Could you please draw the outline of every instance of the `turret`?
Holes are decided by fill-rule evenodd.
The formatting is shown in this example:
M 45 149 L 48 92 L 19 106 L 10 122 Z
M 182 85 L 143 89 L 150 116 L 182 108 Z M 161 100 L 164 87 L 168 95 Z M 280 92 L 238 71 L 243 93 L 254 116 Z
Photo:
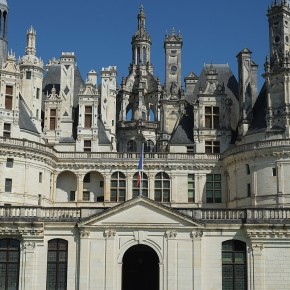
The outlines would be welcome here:
M 252 53 L 249 49 L 245 48 L 237 55 L 239 76 L 239 133 L 240 137 L 246 134 L 251 123 L 253 118 L 253 107 L 256 101 L 258 95 L 257 80 L 257 71 L 258 67 L 251 59 L 251 55 Z
M 6 62 L 7 57 L 8 37 L 8 7 L 7 0 L 0 0 L 0 64 Z
M 266 81 L 267 89 L 267 116 L 266 114 L 267 130 L 268 136 L 279 134 L 282 134 L 282 137 L 286 138 L 290 138 L 290 113 L 289 109 L 290 103 L 290 80 L 289 82 L 290 74 L 290 56 L 289 52 L 290 38 L 290 9 L 289 2 L 285 0 L 279 2 L 275 1 L 268 10 L 268 14 L 270 42 L 270 58 L 267 57 L 265 65 L 265 72 L 264 77 Z
M 27 38 L 26 51 L 25 49 L 26 54 L 20 59 L 19 63 L 20 69 L 22 76 L 21 80 L 22 84 L 21 89 L 22 96 L 31 113 L 31 117 L 35 125 L 39 132 L 41 131 L 41 117 L 42 95 L 43 69 L 43 61 L 36 56 L 36 33 L 32 26 L 27 30 Z
M 177 35 L 175 32 L 174 27 L 171 34 L 171 35 L 166 34 L 164 43 L 165 55 L 165 72 L 166 78 L 165 82 L 166 86 L 166 89 L 168 92 L 173 85 L 178 89 L 180 89 L 182 84 L 181 83 L 181 55 L 183 42 L 182 37 L 180 33 Z
M 138 28 L 137 32 L 133 35 L 131 45 L 132 43 L 132 64 L 133 66 L 137 66 L 141 65 L 145 66 L 151 63 L 150 59 L 151 39 L 151 38 L 149 34 L 146 30 L 146 17 L 145 15 L 143 6 L 141 5 L 139 13 L 137 17 L 138 21 Z

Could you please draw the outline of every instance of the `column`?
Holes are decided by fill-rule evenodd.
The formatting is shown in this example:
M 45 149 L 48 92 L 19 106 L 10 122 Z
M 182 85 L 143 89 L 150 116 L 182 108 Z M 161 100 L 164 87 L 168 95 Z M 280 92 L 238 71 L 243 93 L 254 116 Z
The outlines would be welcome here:
M 34 241 L 24 240 L 21 245 L 21 250 L 20 269 L 20 281 L 19 285 L 21 290 L 32 290 L 37 289 L 36 284 L 36 277 L 38 276 L 37 267 L 35 267 L 36 262 L 35 255 L 35 249 L 36 245 L 35 241 Z
M 197 231 L 192 232 L 192 239 L 193 245 L 192 243 L 193 249 L 193 289 L 202 289 L 201 269 L 202 265 L 202 252 L 201 254 L 202 249 L 201 245 L 202 241 L 203 231 L 200 229 L 195 230 Z
M 77 200 L 78 202 L 82 202 L 83 200 L 83 184 L 84 174 L 77 174 Z
M 132 185 L 133 181 L 133 175 L 134 174 L 130 173 L 128 175 L 127 173 L 126 182 L 127 186 L 126 195 L 126 200 L 129 200 L 133 198 L 133 185 L 132 187 L 133 183 Z
M 167 286 L 167 290 L 176 290 L 177 288 L 177 269 L 178 265 L 177 256 L 177 243 L 176 239 L 177 233 L 174 231 L 168 231 L 164 234 L 167 240 L 167 281 L 168 285 Z
M 111 182 L 111 175 L 105 174 L 104 175 L 104 202 L 110 202 L 110 198 Z
M 251 272 L 250 277 L 251 275 L 250 282 L 253 287 L 251 288 L 253 289 L 265 290 L 265 265 L 263 251 L 263 244 L 259 243 L 252 243 L 250 250 L 251 256 L 251 264 L 250 262 L 251 268 Z
M 196 190 L 195 194 L 196 202 L 200 206 L 204 203 L 206 202 L 206 197 L 203 197 L 204 187 L 205 189 L 206 178 L 206 174 L 197 174 L 196 178 L 197 180 Z
M 77 289 L 87 290 L 89 289 L 90 271 L 90 238 L 89 240 L 90 231 L 89 231 L 85 229 L 80 229 L 80 236 L 79 234 L 80 242 L 80 247 L 79 252 L 80 250 L 79 259 L 79 288 Z
M 155 183 L 154 185 L 155 179 L 155 174 L 151 173 L 149 173 L 148 176 L 148 184 L 149 182 L 148 187 L 149 187 L 148 190 L 148 198 L 152 199 L 153 201 L 155 197 L 154 187 L 155 189 Z
M 105 248 L 105 285 L 104 289 L 107 290 L 112 290 L 121 289 L 121 285 L 117 285 L 117 281 L 115 279 L 115 266 L 117 262 L 116 260 L 115 253 L 115 243 L 116 231 L 112 230 L 105 230 L 104 235 L 105 241 L 106 239 Z
M 53 171 L 51 174 L 50 187 L 51 185 L 50 195 L 50 199 L 53 201 L 55 201 L 56 197 L 56 193 L 57 179 L 57 175 L 56 171 Z

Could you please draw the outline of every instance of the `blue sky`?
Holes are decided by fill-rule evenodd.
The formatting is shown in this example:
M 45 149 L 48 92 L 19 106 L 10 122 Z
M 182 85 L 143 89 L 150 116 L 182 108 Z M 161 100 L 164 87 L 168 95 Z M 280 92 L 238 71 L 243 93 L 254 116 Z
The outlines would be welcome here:
M 8 0 L 9 8 L 9 48 L 15 52 L 17 57 L 24 54 L 26 43 L 26 31 L 32 25 L 37 32 L 37 54 L 46 62 L 53 57 L 59 58 L 62 51 L 73 51 L 76 55 L 78 65 L 84 79 L 87 72 L 92 69 L 100 71 L 102 67 L 117 65 L 119 80 L 123 76 L 127 76 L 129 63 L 131 62 L 131 37 L 137 29 L 137 15 L 142 2 L 147 18 L 147 29 L 152 38 L 151 61 L 155 68 L 155 74 L 164 82 L 164 54 L 163 43 L 166 30 L 171 31 L 173 27 L 178 31 L 180 30 L 183 37 L 182 72 L 183 78 L 192 71 L 198 75 L 205 63 L 228 63 L 237 77 L 237 68 L 236 55 L 244 48 L 248 48 L 253 52 L 252 58 L 259 66 L 259 77 L 263 72 L 263 65 L 269 50 L 268 35 L 267 9 L 272 0 L 245 0 L 241 1 L 233 0 L 177 0 L 158 1 L 154 0 L 113 0 L 109 1 L 99 0 L 51 0 L 47 1 L 39 0 Z M 258 85 L 262 85 L 261 77 Z

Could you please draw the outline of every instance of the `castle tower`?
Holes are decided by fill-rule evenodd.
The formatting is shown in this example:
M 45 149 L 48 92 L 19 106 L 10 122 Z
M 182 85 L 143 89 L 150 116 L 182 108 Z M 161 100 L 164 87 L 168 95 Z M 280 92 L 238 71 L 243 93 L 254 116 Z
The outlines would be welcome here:
M 289 2 L 285 0 L 279 2 L 275 1 L 268 10 L 268 14 L 270 42 L 270 58 L 266 59 L 264 76 L 267 86 L 267 110 L 266 121 L 267 123 L 268 135 L 277 134 L 281 134 L 286 138 L 290 137 L 290 113 L 289 109 L 290 103 L 290 70 L 289 72 L 290 64 L 289 54 L 290 38 L 290 9 Z
M 32 26 L 27 32 L 27 40 L 26 53 L 19 62 L 20 69 L 22 76 L 22 88 L 21 92 L 24 99 L 31 113 L 31 117 L 35 125 L 39 132 L 41 131 L 41 117 L 42 95 L 43 69 L 43 61 L 36 56 L 36 33 Z
M 182 48 L 183 42 L 181 34 L 177 35 L 175 33 L 174 27 L 171 34 L 172 35 L 167 35 L 166 34 L 164 43 L 165 55 L 165 83 L 167 92 L 169 92 L 172 87 L 176 86 L 177 90 L 181 88 L 181 60 Z
M 122 79 L 121 89 L 118 97 L 117 112 L 119 118 L 117 126 L 119 146 L 117 150 L 132 152 L 140 152 L 141 148 L 141 143 L 145 141 L 145 151 L 154 151 L 156 147 L 159 116 L 160 82 L 153 74 L 153 67 L 150 61 L 151 38 L 149 34 L 146 30 L 146 19 L 143 6 L 141 6 L 138 16 L 138 29 L 132 38 L 132 62 L 129 69 L 129 77 Z
M 7 58 L 8 37 L 8 7 L 7 0 L 0 0 L 0 62 L 1 64 L 5 62 Z

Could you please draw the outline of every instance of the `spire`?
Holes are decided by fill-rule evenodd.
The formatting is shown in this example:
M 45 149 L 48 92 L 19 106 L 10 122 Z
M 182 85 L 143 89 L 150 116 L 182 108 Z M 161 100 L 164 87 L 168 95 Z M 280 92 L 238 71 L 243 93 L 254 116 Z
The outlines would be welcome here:
M 139 13 L 137 17 L 138 21 L 138 28 L 137 32 L 133 35 L 131 45 L 132 43 L 132 49 L 133 53 L 132 58 L 132 63 L 135 65 L 143 64 L 141 65 L 147 65 L 147 63 L 150 63 L 150 53 L 151 39 L 149 34 L 146 30 L 146 18 L 143 5 L 141 5 L 139 11 Z
M 140 7 L 140 11 L 138 15 L 138 28 L 139 32 L 141 30 L 146 30 L 146 17 L 144 11 L 144 7 L 142 4 Z
M 26 55 L 36 55 L 36 33 L 32 26 L 31 26 L 27 32 L 27 40 Z
M 0 63 L 2 63 L 6 61 L 7 57 L 8 37 L 7 33 L 8 29 L 8 5 L 6 0 L 0 0 Z

